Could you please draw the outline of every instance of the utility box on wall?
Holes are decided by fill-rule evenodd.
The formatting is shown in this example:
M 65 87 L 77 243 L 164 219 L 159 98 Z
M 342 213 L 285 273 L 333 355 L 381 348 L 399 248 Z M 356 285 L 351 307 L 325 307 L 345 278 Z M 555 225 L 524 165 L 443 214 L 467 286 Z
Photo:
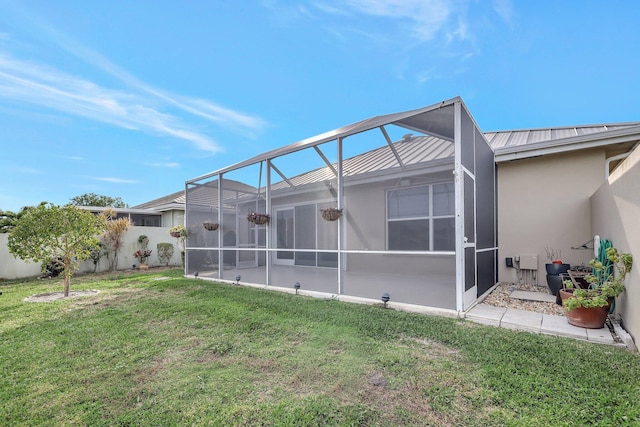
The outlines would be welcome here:
M 520 255 L 519 258 L 519 268 L 523 270 L 537 270 L 538 268 L 538 259 L 537 255 Z

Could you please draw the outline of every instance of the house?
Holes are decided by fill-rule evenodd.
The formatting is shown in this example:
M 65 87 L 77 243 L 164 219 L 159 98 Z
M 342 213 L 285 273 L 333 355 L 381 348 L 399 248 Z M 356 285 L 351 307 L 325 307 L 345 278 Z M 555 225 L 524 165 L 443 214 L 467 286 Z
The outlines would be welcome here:
M 637 174 L 637 144 L 640 140 L 640 122 L 618 124 L 482 133 L 461 98 L 454 98 L 424 108 L 370 118 L 265 153 L 187 181 L 185 223 L 190 232 L 187 244 L 187 274 L 198 271 L 199 277 L 290 289 L 297 283 L 304 292 L 344 299 L 378 300 L 387 293 L 392 301 L 456 316 L 470 308 L 499 281 L 529 280 L 544 284 L 545 247 L 561 250 L 566 263 L 585 264 L 594 256 L 589 243 L 597 233 L 625 251 L 640 253 L 639 241 L 629 231 L 629 212 L 638 214 L 638 189 L 628 182 Z M 631 310 L 631 302 L 640 300 L 637 271 L 632 272 L 629 289 L 619 304 L 618 313 L 632 335 L 640 331 L 640 316 Z M 341 209 L 342 217 L 334 222 L 323 219 L 322 210 L 329 208 Z M 256 221 L 253 213 L 268 215 L 268 222 Z M 215 230 L 202 227 L 207 220 L 216 222 Z M 625 191 L 624 204 L 615 198 Z M 619 217 L 612 227 L 609 215 Z M 507 258 L 517 261 L 508 266 Z

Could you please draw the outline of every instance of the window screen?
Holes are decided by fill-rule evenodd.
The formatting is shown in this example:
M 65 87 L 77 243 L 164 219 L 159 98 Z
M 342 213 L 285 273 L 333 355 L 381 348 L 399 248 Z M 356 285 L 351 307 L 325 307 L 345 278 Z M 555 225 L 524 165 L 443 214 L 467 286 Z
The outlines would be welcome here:
M 454 215 L 455 211 L 454 182 L 449 182 L 408 188 L 395 189 L 387 191 L 387 234 L 388 250 L 429 251 L 455 251 L 455 224 Z

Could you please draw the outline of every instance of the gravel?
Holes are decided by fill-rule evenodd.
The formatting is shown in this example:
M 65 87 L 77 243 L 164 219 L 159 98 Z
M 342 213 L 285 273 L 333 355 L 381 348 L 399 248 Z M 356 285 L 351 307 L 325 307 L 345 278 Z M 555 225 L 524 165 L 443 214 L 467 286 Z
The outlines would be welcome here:
M 510 296 L 512 291 L 516 290 L 545 293 L 550 294 L 548 287 L 529 284 L 521 284 L 507 283 L 501 282 L 494 289 L 482 302 L 482 303 L 494 306 L 509 308 L 535 312 L 552 315 L 559 315 L 564 316 L 564 310 L 561 306 L 551 302 L 532 301 L 513 298 Z

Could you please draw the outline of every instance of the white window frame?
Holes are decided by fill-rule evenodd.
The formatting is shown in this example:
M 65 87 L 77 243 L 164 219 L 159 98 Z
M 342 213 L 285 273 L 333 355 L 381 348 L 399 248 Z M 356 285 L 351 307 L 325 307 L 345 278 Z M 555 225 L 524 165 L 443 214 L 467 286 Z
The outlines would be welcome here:
M 389 223 L 392 222 L 418 220 L 428 220 L 429 228 L 429 236 L 428 249 L 425 251 L 434 252 L 443 252 L 440 250 L 434 250 L 434 220 L 437 219 L 455 218 L 455 211 L 448 215 L 433 215 L 434 208 L 433 185 L 449 184 L 454 184 L 454 181 L 445 181 L 441 182 L 437 182 L 390 189 L 386 189 L 385 198 L 386 224 L 386 250 L 392 252 L 396 250 L 389 250 Z M 392 193 L 413 188 L 423 188 L 428 186 L 429 211 L 427 215 L 396 218 L 389 218 L 389 198 Z M 410 250 L 408 249 L 397 249 L 399 251 Z M 417 252 L 422 252 L 419 250 L 414 250 Z

